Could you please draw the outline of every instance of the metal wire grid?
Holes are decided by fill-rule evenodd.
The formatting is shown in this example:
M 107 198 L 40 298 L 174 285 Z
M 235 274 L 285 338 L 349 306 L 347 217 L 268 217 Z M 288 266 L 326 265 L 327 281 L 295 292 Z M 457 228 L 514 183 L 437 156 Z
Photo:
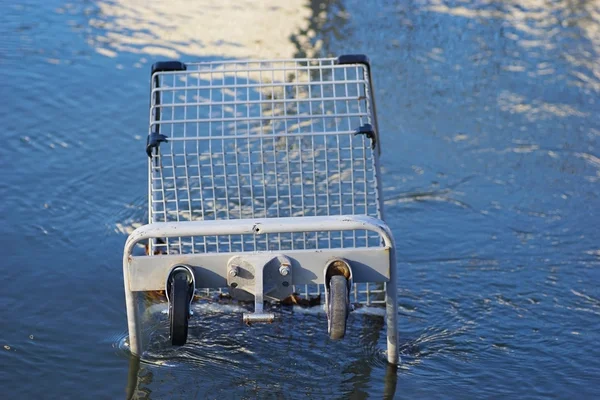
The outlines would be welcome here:
M 386 283 L 355 283 L 350 293 L 350 302 L 357 304 L 361 304 L 369 306 L 380 306 L 385 305 L 385 287 Z M 317 297 L 321 298 L 325 295 L 324 285 L 293 285 L 293 292 L 305 299 L 313 299 Z M 207 298 L 216 298 L 221 295 L 229 293 L 227 288 L 219 288 L 217 289 L 209 288 L 196 289 L 196 293 Z
M 153 84 L 150 130 L 166 135 L 169 139 L 150 160 L 150 222 L 352 214 L 380 215 L 374 153 L 369 138 L 355 134 L 356 129 L 371 120 L 368 74 L 363 65 L 335 65 L 335 59 L 314 60 L 255 61 L 189 64 L 187 71 L 158 73 Z M 154 243 L 155 249 L 168 254 L 379 246 L 378 235 L 365 231 L 331 232 L 179 238 Z
M 386 282 L 382 283 L 355 283 L 350 293 L 350 299 L 352 303 L 363 304 L 369 306 L 385 305 L 385 288 Z M 325 294 L 324 287 L 323 285 L 294 285 L 293 290 L 302 297 L 306 299 L 318 297 Z

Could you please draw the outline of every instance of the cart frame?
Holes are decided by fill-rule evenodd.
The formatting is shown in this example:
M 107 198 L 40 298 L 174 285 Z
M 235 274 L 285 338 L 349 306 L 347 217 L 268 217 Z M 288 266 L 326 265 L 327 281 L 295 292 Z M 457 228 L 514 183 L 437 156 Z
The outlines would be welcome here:
M 244 322 L 273 322 L 274 315 L 263 311 L 264 298 L 281 299 L 292 293 L 292 288 L 302 285 L 324 285 L 327 305 L 332 260 L 341 260 L 347 268 L 348 296 L 355 284 L 366 284 L 366 298 L 369 303 L 369 283 L 379 282 L 384 284 L 387 333 L 387 359 L 390 364 L 398 365 L 397 272 L 394 238 L 384 221 L 380 189 L 379 157 L 380 147 L 369 62 L 365 55 L 350 55 L 332 59 L 320 59 L 316 68 L 309 60 L 290 61 L 299 63 L 291 84 L 283 82 L 283 99 L 265 98 L 259 92 L 259 100 L 252 100 L 249 93 L 244 102 L 261 105 L 260 115 L 251 118 L 249 107 L 245 115 L 215 118 L 211 116 L 190 118 L 187 111 L 191 104 L 200 109 L 204 104 L 198 95 L 190 102 L 188 77 L 196 72 L 187 71 L 187 65 L 179 62 L 158 63 L 153 66 L 150 128 L 146 150 L 149 157 L 149 223 L 133 231 L 126 241 L 123 260 L 123 271 L 131 353 L 141 355 L 143 351 L 138 292 L 166 290 L 174 269 L 189 273 L 192 289 L 226 287 L 235 294 L 249 294 L 254 300 L 254 313 L 244 315 Z M 262 209 L 254 203 L 243 209 L 242 183 L 237 180 L 237 191 L 227 188 L 227 173 L 223 172 L 222 186 L 212 177 L 212 198 L 201 198 L 197 211 L 190 192 L 198 189 L 190 184 L 188 162 L 197 162 L 200 198 L 203 194 L 201 164 L 206 162 L 213 173 L 213 154 L 220 154 L 225 172 L 227 150 L 237 156 L 239 142 L 247 139 L 248 157 L 252 157 L 249 140 L 260 140 L 260 151 L 265 151 L 264 140 L 287 139 L 282 151 L 269 147 L 254 163 L 266 162 L 270 150 L 274 155 L 273 167 L 287 163 L 288 181 L 282 182 L 275 171 L 271 184 L 280 189 L 287 185 L 290 203 L 277 203 L 276 215 L 271 217 L 265 205 Z M 325 205 L 317 200 L 318 156 L 336 164 L 341 174 L 334 176 L 327 172 L 323 188 L 339 190 L 339 204 L 333 207 L 328 194 Z M 313 146 L 318 135 L 323 135 L 324 149 L 315 149 L 314 156 L 299 150 L 291 152 L 287 136 L 311 137 Z M 161 99 L 164 91 L 176 91 L 176 74 L 186 72 L 182 110 L 184 118 L 176 116 L 177 99 L 173 93 L 170 106 Z M 228 209 L 219 217 L 217 189 L 223 189 L 226 197 L 234 192 L 239 198 L 239 213 L 235 214 Z M 329 82 L 319 81 L 321 98 L 312 101 L 310 76 L 316 69 L 323 81 L 323 68 L 333 71 Z M 347 161 L 341 154 L 348 149 L 337 149 L 333 162 L 328 158 L 332 152 L 326 141 L 334 134 L 339 146 L 340 138 L 349 141 Z M 227 90 L 224 77 L 222 85 L 209 85 L 210 99 L 205 102 L 212 108 L 232 103 L 236 108 L 242 101 L 213 101 L 213 90 Z M 324 107 L 328 101 L 337 109 L 336 104 L 346 104 L 345 114 L 330 123 Z M 186 135 L 186 125 L 195 123 L 198 131 L 207 120 L 210 132 L 207 137 Z M 301 216 L 294 216 L 293 186 L 299 181 L 301 186 Z M 343 192 L 342 164 L 351 173 L 351 198 Z M 283 115 L 263 115 L 265 103 L 273 107 L 280 102 L 286 108 Z M 237 125 L 233 125 L 234 135 L 226 133 L 226 123 L 238 125 L 240 120 L 248 126 L 243 135 L 237 134 Z M 304 204 L 305 189 L 314 180 L 312 209 Z M 347 80 L 356 85 L 356 93 L 345 88 L 345 96 L 337 96 L 335 85 L 347 85 Z M 189 197 L 182 200 L 177 187 L 178 178 L 185 180 Z M 148 243 L 148 255 L 134 256 L 134 248 L 141 243 Z M 160 75 L 173 76 L 173 88 L 160 87 Z M 359 214 L 343 214 L 345 198 L 352 200 L 352 210 L 359 210 Z M 312 157 L 312 172 L 302 175 L 306 157 Z M 291 176 L 294 161 L 300 166 L 300 179 L 294 181 Z M 353 129 L 342 129 L 340 120 L 360 123 Z M 285 92 L 288 85 L 294 87 L 297 98 L 288 99 Z M 275 122 L 278 118 L 286 123 L 284 131 L 276 133 Z M 325 96 L 325 84 L 331 84 L 334 96 L 330 99 Z M 186 143 L 196 143 L 197 156 L 186 150 Z M 316 132 L 312 122 L 320 117 L 323 132 Z M 321 115 L 314 116 L 312 102 L 320 102 Z M 355 78 L 349 81 L 346 67 L 355 68 Z M 222 133 L 213 135 L 214 121 L 218 121 Z M 351 112 L 349 102 L 357 102 L 359 112 Z M 236 78 L 234 86 L 252 87 L 249 80 L 239 85 Z M 275 82 L 264 84 L 261 77 L 259 88 L 275 86 Z M 299 120 L 288 132 L 288 119 Z M 335 81 L 338 71 L 343 71 L 345 80 Z M 301 102 L 309 102 L 310 115 L 304 115 L 306 108 Z M 290 103 L 296 104 L 297 109 L 288 116 Z M 261 186 L 267 187 L 264 165 Z M 300 84 L 309 89 L 306 95 L 299 92 Z M 264 132 L 265 124 L 272 124 L 270 135 Z M 310 132 L 301 131 L 307 120 L 310 125 Z M 252 201 L 252 170 L 248 176 Z M 353 156 L 362 144 L 365 149 L 357 157 Z M 190 212 L 179 210 L 183 200 Z M 308 82 L 300 82 L 302 72 L 306 73 Z M 257 129 L 251 128 L 251 120 L 261 124 Z M 177 168 L 183 168 L 185 176 L 179 178 Z M 183 125 L 183 135 L 178 136 L 178 125 Z M 225 144 L 226 140 L 233 140 L 229 151 Z M 171 118 L 163 116 L 171 106 Z M 210 143 L 202 154 L 202 143 Z M 216 151 L 211 143 L 221 143 Z M 171 182 L 174 188 L 165 186 L 165 181 Z M 238 176 L 244 173 L 235 165 Z M 213 207 L 213 215 L 209 214 L 208 205 Z M 193 87 L 199 93 L 203 85 Z M 231 240 L 240 237 L 239 243 Z

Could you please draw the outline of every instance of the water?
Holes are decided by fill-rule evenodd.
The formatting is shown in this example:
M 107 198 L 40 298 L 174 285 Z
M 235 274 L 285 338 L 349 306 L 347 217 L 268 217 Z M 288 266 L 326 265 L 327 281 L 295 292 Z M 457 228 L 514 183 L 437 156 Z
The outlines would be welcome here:
M 260 3 L 164 2 L 149 6 L 137 1 L 30 1 L 0 4 L 0 60 L 3 142 L 0 148 L 2 249 L 0 384 L 5 398 L 124 398 L 128 389 L 141 398 L 372 397 L 463 398 L 509 397 L 530 398 L 592 398 L 600 396 L 600 289 L 599 200 L 600 6 L 595 1 L 382 1 L 306 1 Z M 234 306 L 198 309 L 191 345 L 177 351 L 167 347 L 162 310 L 148 316 L 154 344 L 141 364 L 131 363 L 122 343 L 127 333 L 120 259 L 126 232 L 146 218 L 146 158 L 143 151 L 148 113 L 149 64 L 160 59 L 209 60 L 239 58 L 332 55 L 357 52 L 369 53 L 373 64 L 383 149 L 386 216 L 399 244 L 399 323 L 402 364 L 396 372 L 385 367 L 382 319 L 376 312 L 351 315 L 349 337 L 342 343 L 328 343 L 320 311 L 283 310 L 283 322 L 269 327 L 242 327 Z

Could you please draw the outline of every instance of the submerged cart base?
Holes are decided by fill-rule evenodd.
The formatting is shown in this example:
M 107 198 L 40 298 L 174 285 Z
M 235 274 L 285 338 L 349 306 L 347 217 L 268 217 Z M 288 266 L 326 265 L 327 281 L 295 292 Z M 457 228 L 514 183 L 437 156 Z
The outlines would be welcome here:
M 149 159 L 149 223 L 135 230 L 126 241 L 123 264 L 131 352 L 141 355 L 143 347 L 140 331 L 141 313 L 136 297 L 139 292 L 165 290 L 169 304 L 170 335 L 173 346 L 186 343 L 191 300 L 198 288 L 227 288 L 233 299 L 254 300 L 254 313 L 244 313 L 243 320 L 248 324 L 274 321 L 275 315 L 263 310 L 264 301 L 280 301 L 291 295 L 296 285 L 324 285 L 328 334 L 333 339 L 343 339 L 350 306 L 350 294 L 363 284 L 380 284 L 386 309 L 388 363 L 397 364 L 397 297 L 395 247 L 391 233 L 383 221 L 380 195 L 377 128 L 368 60 L 363 56 L 345 56 L 335 59 L 263 61 L 187 64 L 176 62 L 157 63 L 153 68 L 150 127 L 147 148 Z M 137 243 L 147 243 L 149 255 L 133 256 L 133 250 Z M 369 303 L 368 287 L 363 293 Z

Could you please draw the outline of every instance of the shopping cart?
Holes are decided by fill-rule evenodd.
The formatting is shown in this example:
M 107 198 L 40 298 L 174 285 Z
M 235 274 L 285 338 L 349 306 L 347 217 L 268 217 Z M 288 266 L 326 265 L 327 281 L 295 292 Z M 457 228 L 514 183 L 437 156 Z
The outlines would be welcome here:
M 265 301 L 280 301 L 291 296 L 324 296 L 329 337 L 336 340 L 344 337 L 348 315 L 355 304 L 382 305 L 386 307 L 388 363 L 397 364 L 397 294 L 394 238 L 383 220 L 379 163 L 380 147 L 369 61 L 365 55 L 347 55 L 338 58 L 190 63 L 160 62 L 153 65 L 149 132 L 146 150 L 149 160 L 149 223 L 135 230 L 125 242 L 123 268 L 131 352 L 142 354 L 140 292 L 165 290 L 169 305 L 170 338 L 173 345 L 185 344 L 194 293 L 218 289 L 239 300 L 254 301 L 254 312 L 242 314 L 244 323 L 274 322 L 276 316 L 264 308 Z M 147 255 L 133 255 L 136 244 L 146 243 Z

